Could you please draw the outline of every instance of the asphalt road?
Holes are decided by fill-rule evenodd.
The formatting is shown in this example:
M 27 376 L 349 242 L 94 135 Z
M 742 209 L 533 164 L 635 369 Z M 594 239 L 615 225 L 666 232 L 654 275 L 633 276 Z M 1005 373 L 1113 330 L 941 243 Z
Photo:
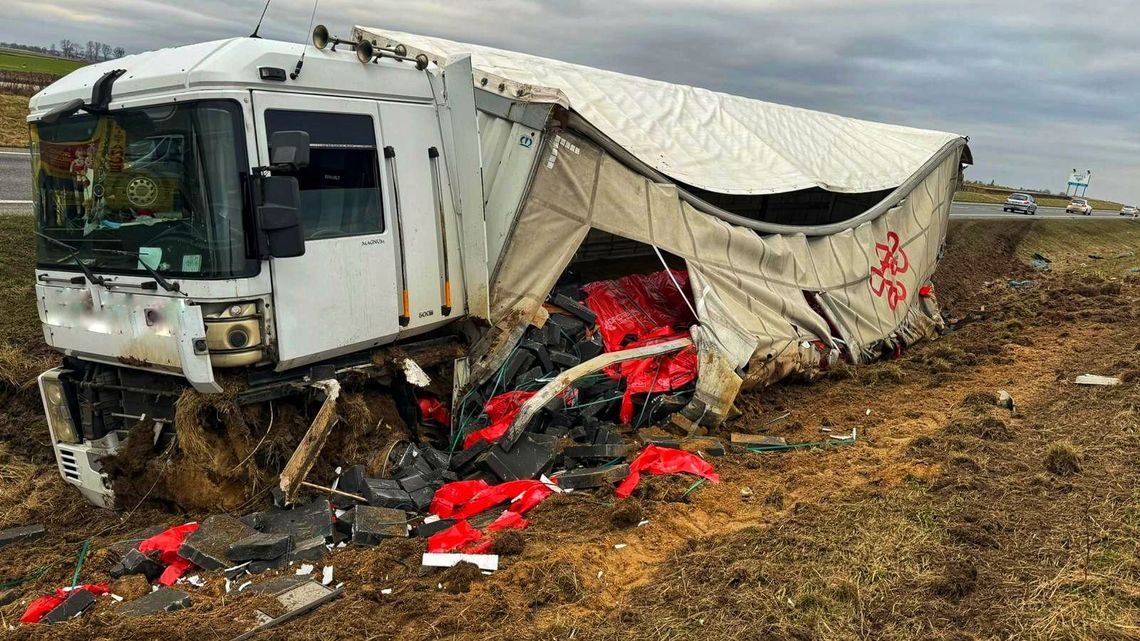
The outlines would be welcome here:
M 0 214 L 23 213 L 31 213 L 32 188 L 30 166 L 30 160 L 26 149 L 0 147 Z
M 31 214 L 32 188 L 28 153 L 26 149 L 0 147 L 0 215 Z M 1031 218 L 1023 214 L 1003 212 L 1000 205 L 994 204 L 954 203 L 950 215 L 955 218 L 974 219 L 1008 219 L 1013 220 Z M 1068 215 L 1061 208 L 1043 207 L 1038 209 L 1035 218 L 1085 219 L 1096 218 L 1120 218 L 1117 211 L 1095 211 L 1092 216 Z
M 953 203 L 950 215 L 955 218 L 970 219 L 1011 219 L 1009 220 L 1040 218 L 1061 219 L 1086 220 L 1093 218 L 1123 218 L 1118 211 L 1095 210 L 1090 216 L 1074 214 L 1067 214 L 1063 208 L 1051 207 L 1039 207 L 1034 216 L 1018 213 L 1003 212 L 1001 204 L 959 203 Z

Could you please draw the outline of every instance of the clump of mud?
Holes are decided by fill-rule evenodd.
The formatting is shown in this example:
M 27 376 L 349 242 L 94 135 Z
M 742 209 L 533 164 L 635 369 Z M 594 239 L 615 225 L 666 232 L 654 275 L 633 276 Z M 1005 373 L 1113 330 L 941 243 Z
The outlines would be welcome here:
M 999 441 L 1008 441 L 1013 439 L 1013 432 L 1009 424 L 1005 419 L 994 416 L 982 416 L 980 417 L 969 417 L 952 419 L 946 427 L 946 431 L 951 434 L 973 436 L 984 440 Z
M 526 544 L 526 539 L 522 532 L 513 529 L 503 531 L 496 536 L 493 543 L 493 553 L 504 556 L 513 556 L 520 555 L 524 552 Z
M 465 561 L 460 562 L 444 571 L 439 578 L 439 583 L 443 585 L 445 590 L 451 594 L 460 594 L 468 592 L 471 588 L 471 584 L 482 579 L 483 575 L 479 567 L 474 564 Z
M 949 563 L 943 568 L 941 574 L 932 583 L 931 588 L 934 593 L 940 596 L 952 598 L 961 598 L 973 592 L 978 582 L 978 571 L 976 566 L 968 561 L 958 561 Z
M 610 520 L 613 526 L 620 529 L 633 527 L 639 524 L 644 518 L 644 511 L 641 502 L 635 499 L 629 499 L 618 502 L 611 513 Z
M 1067 476 L 1079 473 L 1082 469 L 1080 453 L 1073 444 L 1067 441 L 1052 443 L 1048 449 L 1044 462 L 1045 468 L 1050 472 L 1058 476 Z

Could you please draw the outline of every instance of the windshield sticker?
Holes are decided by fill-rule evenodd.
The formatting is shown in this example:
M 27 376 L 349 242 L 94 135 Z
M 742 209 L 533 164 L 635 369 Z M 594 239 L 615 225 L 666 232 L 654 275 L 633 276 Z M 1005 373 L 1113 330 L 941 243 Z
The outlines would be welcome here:
M 138 251 L 139 259 L 139 268 L 142 269 L 144 264 L 152 269 L 159 269 L 161 264 L 162 254 L 162 248 L 156 247 L 140 247 Z
M 182 267 L 181 271 L 189 273 L 196 273 L 201 270 L 202 260 L 202 256 L 199 254 L 189 254 L 182 257 Z

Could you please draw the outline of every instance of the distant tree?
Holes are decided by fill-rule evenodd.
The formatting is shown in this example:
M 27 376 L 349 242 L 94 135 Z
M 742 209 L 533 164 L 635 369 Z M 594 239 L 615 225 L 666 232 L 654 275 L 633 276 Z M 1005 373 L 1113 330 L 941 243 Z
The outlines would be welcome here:
M 61 52 L 64 57 L 71 58 L 75 56 L 76 52 L 77 44 L 68 39 L 61 39 L 59 44 Z
M 113 53 L 114 58 L 123 58 L 126 54 L 125 49 L 120 46 L 114 48 Z
M 84 57 L 89 61 L 94 61 L 97 54 L 97 50 L 95 42 L 89 39 L 86 43 Z
M 57 48 L 55 43 L 53 43 L 49 49 L 49 53 L 53 56 L 58 56 L 59 52 Z
M 110 60 L 112 53 L 112 48 L 109 44 L 103 43 L 101 46 L 101 52 L 103 60 Z

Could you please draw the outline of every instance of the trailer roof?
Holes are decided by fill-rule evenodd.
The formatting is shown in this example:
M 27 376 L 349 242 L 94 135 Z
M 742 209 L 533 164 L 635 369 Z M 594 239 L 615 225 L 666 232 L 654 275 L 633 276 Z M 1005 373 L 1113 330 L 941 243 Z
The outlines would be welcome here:
M 471 54 L 476 85 L 517 99 L 557 103 L 572 109 L 644 163 L 679 182 L 725 194 L 773 194 L 817 187 L 836 192 L 866 192 L 898 187 L 949 142 L 961 137 L 956 134 L 878 123 L 798 108 L 483 46 L 358 25 L 353 33 L 382 45 L 404 44 L 412 55 L 422 52 L 441 64 L 448 55 Z

